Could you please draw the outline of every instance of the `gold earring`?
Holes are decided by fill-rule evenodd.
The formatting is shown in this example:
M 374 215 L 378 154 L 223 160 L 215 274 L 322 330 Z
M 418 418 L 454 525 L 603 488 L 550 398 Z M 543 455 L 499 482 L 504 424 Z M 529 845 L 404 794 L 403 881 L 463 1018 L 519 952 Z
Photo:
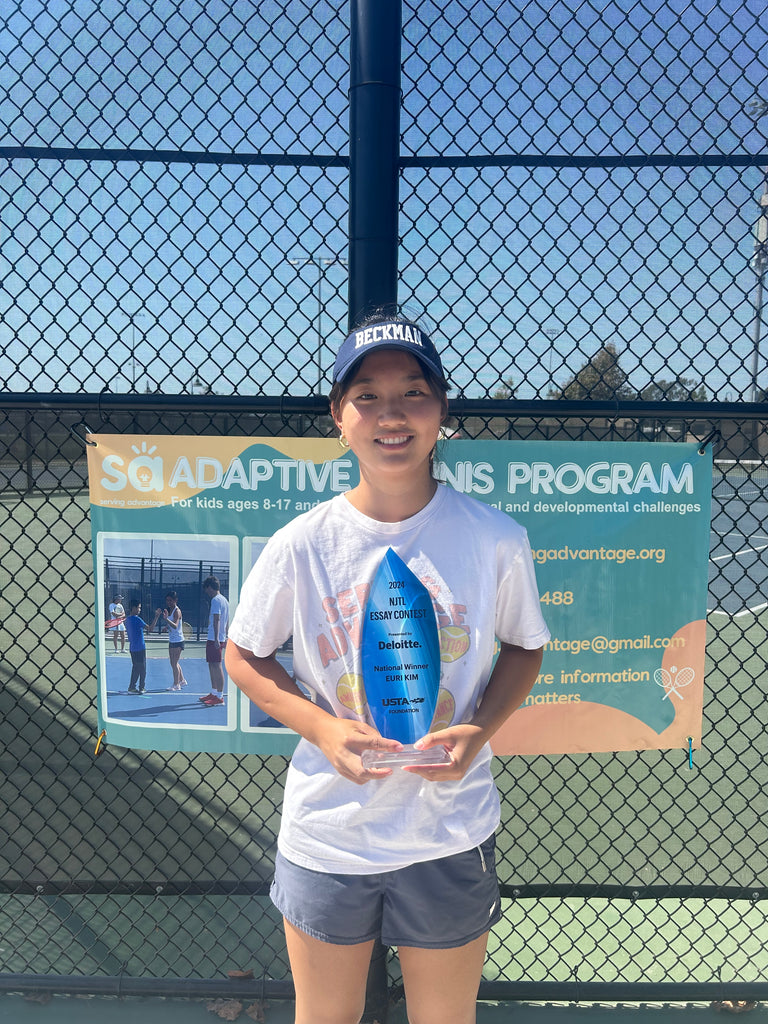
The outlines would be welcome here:
M 348 449 L 350 446 L 348 441 L 342 433 L 339 436 L 338 441 L 339 445 L 344 449 Z

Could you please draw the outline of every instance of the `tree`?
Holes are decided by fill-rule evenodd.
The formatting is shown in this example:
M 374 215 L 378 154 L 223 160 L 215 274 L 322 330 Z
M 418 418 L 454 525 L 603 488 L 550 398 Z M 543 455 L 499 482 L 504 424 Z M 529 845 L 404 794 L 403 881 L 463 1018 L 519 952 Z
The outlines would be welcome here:
M 552 387 L 547 397 L 571 400 L 611 400 L 628 398 L 630 390 L 627 381 L 627 375 L 619 363 L 620 356 L 613 342 L 607 342 L 578 370 L 566 385 L 561 388 Z
M 680 376 L 670 380 L 661 378 L 646 386 L 639 394 L 639 400 L 652 402 L 663 401 L 679 401 L 683 402 L 708 401 L 707 389 L 703 383 L 698 384 L 692 379 Z M 671 425 L 669 419 L 662 414 L 660 417 L 639 420 L 637 425 L 640 433 L 655 440 L 674 439 L 675 435 L 679 436 L 681 427 Z
M 703 402 L 708 400 L 708 393 L 706 387 L 703 383 L 697 383 L 692 379 L 680 376 L 670 381 L 662 378 L 654 381 L 643 389 L 640 393 L 639 398 L 644 401 L 668 401 Z
M 495 399 L 500 399 L 505 400 L 513 398 L 515 394 L 516 386 L 511 376 L 503 379 L 501 384 L 493 393 L 492 397 Z

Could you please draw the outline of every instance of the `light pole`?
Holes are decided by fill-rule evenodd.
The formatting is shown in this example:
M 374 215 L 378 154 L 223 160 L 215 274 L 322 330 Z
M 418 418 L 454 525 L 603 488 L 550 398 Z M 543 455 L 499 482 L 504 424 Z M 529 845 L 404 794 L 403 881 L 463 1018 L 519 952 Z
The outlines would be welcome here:
M 130 390 L 135 393 L 136 389 L 136 318 L 146 318 L 146 313 L 142 312 L 136 312 L 130 315 L 131 336 L 130 355 L 130 381 L 131 385 Z
M 322 365 L 321 361 L 322 347 L 322 314 L 323 310 L 322 299 L 322 281 L 326 268 L 331 265 L 337 264 L 347 266 L 348 261 L 340 257 L 323 257 L 316 254 L 300 257 L 288 258 L 287 262 L 294 267 L 299 267 L 307 263 L 314 263 L 318 268 L 317 285 L 317 312 L 316 316 L 317 346 L 316 352 L 317 376 L 317 393 L 321 393 L 322 385 Z
M 763 175 L 763 190 L 760 200 L 760 212 L 756 226 L 752 265 L 757 277 L 754 300 L 754 316 L 752 338 L 752 357 L 750 399 L 753 403 L 758 399 L 758 388 L 757 384 L 763 307 L 763 286 L 766 267 L 768 260 L 768 169 Z M 756 122 L 768 112 L 768 101 L 757 95 L 746 108 Z M 759 442 L 758 438 L 760 427 L 757 420 L 753 419 L 751 423 L 751 440 L 752 454 L 759 457 Z
M 761 337 L 764 281 L 765 272 L 768 261 L 768 180 L 764 180 L 763 187 L 763 192 L 760 198 L 760 213 L 755 229 L 755 235 L 753 265 L 757 278 L 754 300 L 753 342 L 750 401 L 756 402 L 758 393 L 757 381 L 758 375 L 759 349 Z
M 544 328 L 543 332 L 549 340 L 548 351 L 548 370 L 549 382 L 551 386 L 552 362 L 552 354 L 554 346 L 554 342 L 561 332 L 561 328 L 557 327 L 552 327 L 550 328 Z
M 760 212 L 755 229 L 754 251 L 752 264 L 757 277 L 754 301 L 753 344 L 750 398 L 752 402 L 757 402 L 757 383 L 763 300 L 763 285 L 766 266 L 768 259 L 768 171 L 765 171 L 763 182 L 763 192 L 760 199 Z M 768 102 L 762 96 L 755 96 L 746 108 L 756 122 L 768 112 Z

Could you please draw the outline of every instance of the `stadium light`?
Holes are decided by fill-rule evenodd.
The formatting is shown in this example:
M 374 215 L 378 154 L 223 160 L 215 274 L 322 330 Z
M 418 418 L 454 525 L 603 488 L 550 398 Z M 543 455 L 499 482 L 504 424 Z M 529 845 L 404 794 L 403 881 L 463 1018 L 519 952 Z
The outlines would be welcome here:
M 317 311 L 316 320 L 317 342 L 316 356 L 317 372 L 317 393 L 320 394 L 322 389 L 322 367 L 321 363 L 322 343 L 322 279 L 328 266 L 336 264 L 347 266 L 348 260 L 341 257 L 325 257 L 315 254 L 300 257 L 288 258 L 286 262 L 295 267 L 299 267 L 307 263 L 313 263 L 318 267 L 317 288 Z
M 130 351 L 130 391 L 135 393 L 137 378 L 136 351 L 137 346 L 136 339 L 136 319 L 146 319 L 148 314 L 142 311 L 137 311 L 130 314 L 125 313 L 130 319 L 131 334 Z M 146 333 L 142 331 L 142 337 Z

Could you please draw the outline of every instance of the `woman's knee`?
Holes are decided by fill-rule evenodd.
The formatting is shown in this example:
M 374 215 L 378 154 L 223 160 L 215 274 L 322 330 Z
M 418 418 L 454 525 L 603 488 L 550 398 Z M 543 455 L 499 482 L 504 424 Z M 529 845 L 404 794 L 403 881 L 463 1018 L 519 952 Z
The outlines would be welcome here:
M 360 1000 L 340 1002 L 327 993 L 322 997 L 305 1001 L 297 999 L 294 1024 L 359 1024 L 365 1009 L 365 1001 L 364 997 Z

